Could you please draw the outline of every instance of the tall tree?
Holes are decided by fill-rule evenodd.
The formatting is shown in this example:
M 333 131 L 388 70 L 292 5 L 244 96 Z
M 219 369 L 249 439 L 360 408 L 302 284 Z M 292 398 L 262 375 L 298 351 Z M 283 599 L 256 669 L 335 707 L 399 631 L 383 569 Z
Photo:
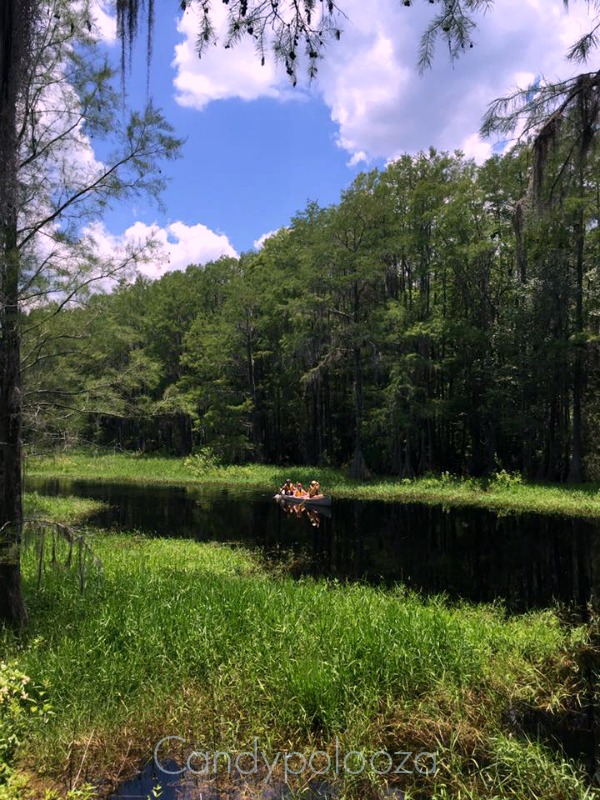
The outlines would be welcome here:
M 19 626 L 25 623 L 26 613 L 21 588 L 19 552 L 22 520 L 21 474 L 22 465 L 21 434 L 20 336 L 18 327 L 19 257 L 17 246 L 18 208 L 18 102 L 21 97 L 31 51 L 31 42 L 36 6 L 35 0 L 7 0 L 0 10 L 0 618 Z
M 111 200 L 140 192 L 159 192 L 162 182 L 156 168 L 160 159 L 173 157 L 179 145 L 161 115 L 151 107 L 122 120 L 118 99 L 110 87 L 111 71 L 93 55 L 93 39 L 86 34 L 91 15 L 87 4 L 61 0 L 27 4 L 8 0 L 2 11 L 0 126 L 0 533 L 0 619 L 20 627 L 26 616 L 20 588 L 19 548 L 22 524 L 21 479 L 22 459 L 22 398 L 20 304 L 27 298 L 30 302 L 53 292 L 61 296 L 60 308 L 94 280 L 106 278 L 140 256 L 136 246 L 116 262 L 98 256 L 92 228 L 85 228 L 86 215 L 94 215 Z M 89 134 L 114 133 L 115 153 L 109 163 L 79 157 L 83 153 L 89 155 Z

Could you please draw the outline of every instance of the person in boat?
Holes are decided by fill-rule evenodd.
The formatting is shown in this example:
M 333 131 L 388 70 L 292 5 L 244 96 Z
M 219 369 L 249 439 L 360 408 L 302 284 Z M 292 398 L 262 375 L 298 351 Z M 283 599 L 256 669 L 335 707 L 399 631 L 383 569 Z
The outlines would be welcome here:
M 308 492 L 305 491 L 303 487 L 301 482 L 299 482 L 296 487 L 294 492 L 294 496 L 302 498 L 307 497 L 309 496 Z
M 294 485 L 289 478 L 283 485 L 279 491 L 280 495 L 290 496 L 294 494 L 295 489 Z
M 313 480 L 309 486 L 308 497 L 311 499 L 322 499 L 324 496 L 321 489 L 320 482 Z

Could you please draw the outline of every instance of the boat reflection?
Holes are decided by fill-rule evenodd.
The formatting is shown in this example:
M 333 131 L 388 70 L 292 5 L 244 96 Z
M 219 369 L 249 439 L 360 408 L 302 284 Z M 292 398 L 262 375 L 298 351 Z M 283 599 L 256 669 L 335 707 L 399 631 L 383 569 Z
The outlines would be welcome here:
M 286 500 L 279 496 L 276 496 L 275 499 L 277 503 L 286 514 L 299 518 L 306 516 L 309 520 L 311 525 L 316 528 L 320 527 L 322 517 L 331 518 L 331 506 L 319 506 L 318 509 L 314 507 L 309 507 L 303 503 L 297 503 L 297 504 L 286 502 Z

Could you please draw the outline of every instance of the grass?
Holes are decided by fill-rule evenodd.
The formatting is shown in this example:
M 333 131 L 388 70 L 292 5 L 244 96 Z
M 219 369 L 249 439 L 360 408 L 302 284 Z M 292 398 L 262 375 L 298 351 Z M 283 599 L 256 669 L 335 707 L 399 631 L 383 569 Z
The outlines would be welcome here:
M 82 523 L 92 514 L 102 509 L 105 504 L 96 500 L 71 496 L 59 497 L 51 497 L 34 492 L 30 492 L 25 495 L 24 502 L 24 512 L 27 519 L 32 520 L 42 519 L 51 522 L 72 525 L 76 525 Z
M 27 475 L 34 477 L 58 478 L 121 482 L 187 484 L 222 484 L 275 490 L 288 477 L 306 484 L 317 475 L 325 491 L 337 498 L 442 504 L 449 506 L 475 506 L 498 511 L 543 513 L 588 518 L 600 518 L 600 484 L 558 485 L 524 482 L 519 476 L 501 472 L 492 479 L 483 480 L 458 478 L 447 474 L 411 479 L 377 479 L 367 482 L 352 481 L 341 471 L 328 468 L 300 467 L 282 467 L 267 465 L 222 466 L 205 457 L 182 459 L 146 456 L 135 454 L 98 455 L 79 453 L 75 454 L 30 457 L 27 461 Z
M 441 598 L 424 599 L 399 587 L 391 592 L 371 587 L 275 577 L 265 572 L 251 553 L 218 545 L 95 532 L 91 543 L 103 566 L 89 574 L 86 591 L 81 594 L 77 575 L 49 569 L 39 591 L 35 590 L 37 566 L 34 551 L 27 551 L 23 563 L 31 622 L 25 638 L 18 640 L 5 632 L 0 647 L 12 668 L 30 677 L 33 697 L 43 686 L 48 707 L 27 725 L 15 756 L 20 772 L 72 785 L 71 790 L 102 777 L 122 777 L 151 754 L 157 741 L 168 735 L 183 736 L 191 749 L 238 753 L 258 738 L 260 749 L 270 754 L 292 750 L 308 755 L 316 749 L 332 753 L 337 738 L 341 752 L 353 750 L 370 755 L 378 751 L 437 752 L 436 775 L 409 774 L 393 778 L 410 798 L 499 798 L 563 800 L 585 796 L 585 781 L 573 764 L 507 725 L 507 711 L 522 704 L 552 712 L 575 700 L 582 690 L 575 655 L 589 644 L 585 628 L 564 629 L 551 611 L 507 618 L 501 608 L 448 604 Z M 356 776 L 342 775 L 339 797 L 382 797 L 387 778 L 369 771 Z

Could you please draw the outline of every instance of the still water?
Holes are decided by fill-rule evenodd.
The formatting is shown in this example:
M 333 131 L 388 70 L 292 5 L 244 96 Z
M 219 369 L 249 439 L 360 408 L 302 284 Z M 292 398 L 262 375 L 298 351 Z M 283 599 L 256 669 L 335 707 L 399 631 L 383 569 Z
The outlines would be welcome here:
M 489 511 L 373 501 L 335 500 L 327 515 L 288 514 L 274 502 L 270 493 L 238 488 L 137 486 L 74 481 L 29 479 L 27 487 L 48 494 L 69 494 L 103 500 L 109 507 L 93 519 L 100 526 L 206 541 L 233 542 L 261 550 L 269 559 L 285 562 L 291 573 L 391 585 L 397 581 L 426 594 L 445 593 L 449 598 L 480 602 L 501 601 L 511 613 L 549 606 L 557 601 L 581 608 L 600 597 L 600 522 L 529 514 L 499 515 Z

